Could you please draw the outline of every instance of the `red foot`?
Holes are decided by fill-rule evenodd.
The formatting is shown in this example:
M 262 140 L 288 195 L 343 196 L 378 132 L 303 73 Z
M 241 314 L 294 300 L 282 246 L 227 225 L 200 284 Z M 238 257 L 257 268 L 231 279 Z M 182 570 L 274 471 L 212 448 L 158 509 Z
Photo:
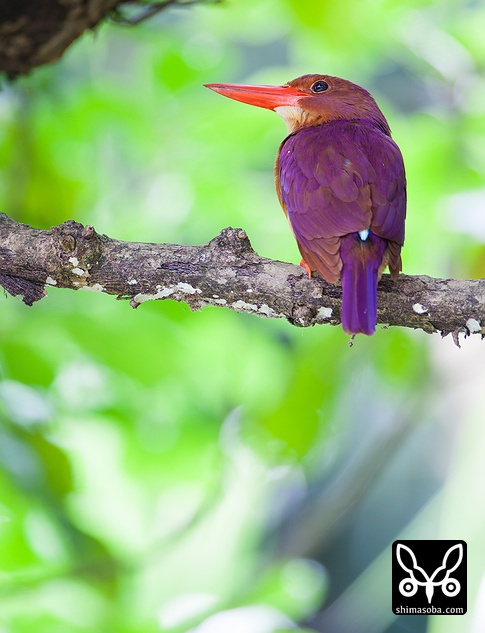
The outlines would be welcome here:
M 300 266 L 304 268 L 306 271 L 308 275 L 308 278 L 311 279 L 312 277 L 312 271 L 304 259 L 301 259 L 300 264 Z

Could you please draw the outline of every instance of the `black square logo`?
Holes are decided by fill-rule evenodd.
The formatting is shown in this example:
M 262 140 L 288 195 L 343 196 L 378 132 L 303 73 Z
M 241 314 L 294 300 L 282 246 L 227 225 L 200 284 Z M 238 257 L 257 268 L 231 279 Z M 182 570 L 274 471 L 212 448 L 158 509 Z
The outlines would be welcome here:
M 397 615 L 415 615 L 422 614 L 445 615 L 461 615 L 467 612 L 467 571 L 466 562 L 467 546 L 464 541 L 438 540 L 407 540 L 405 541 L 394 541 L 392 549 L 392 610 Z

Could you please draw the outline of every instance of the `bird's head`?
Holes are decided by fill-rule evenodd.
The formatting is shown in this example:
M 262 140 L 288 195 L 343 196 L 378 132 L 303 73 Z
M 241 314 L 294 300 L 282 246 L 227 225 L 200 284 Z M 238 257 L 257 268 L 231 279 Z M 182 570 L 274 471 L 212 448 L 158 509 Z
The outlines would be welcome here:
M 386 120 L 370 93 L 359 86 L 341 78 L 317 74 L 307 74 L 280 86 L 225 84 L 205 84 L 205 86 L 225 96 L 241 102 L 275 111 L 283 118 L 290 133 L 294 133 L 300 129 L 339 120 L 364 120 L 375 124 L 386 134 L 390 135 L 390 130 Z

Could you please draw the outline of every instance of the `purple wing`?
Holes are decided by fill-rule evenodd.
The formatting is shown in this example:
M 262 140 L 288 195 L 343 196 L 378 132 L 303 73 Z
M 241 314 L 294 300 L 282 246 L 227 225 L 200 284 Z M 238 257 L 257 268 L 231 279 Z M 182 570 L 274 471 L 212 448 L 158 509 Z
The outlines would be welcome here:
M 390 271 L 396 277 L 400 269 L 400 252 L 404 239 L 404 226 L 406 203 L 406 188 L 404 167 L 400 150 L 391 138 L 369 123 L 356 121 L 336 121 L 323 125 L 304 129 L 289 137 L 282 143 L 276 168 L 279 179 L 278 193 L 305 261 L 312 269 L 317 270 L 330 282 L 338 281 L 342 268 L 340 245 L 343 236 L 370 228 L 374 234 L 388 241 Z

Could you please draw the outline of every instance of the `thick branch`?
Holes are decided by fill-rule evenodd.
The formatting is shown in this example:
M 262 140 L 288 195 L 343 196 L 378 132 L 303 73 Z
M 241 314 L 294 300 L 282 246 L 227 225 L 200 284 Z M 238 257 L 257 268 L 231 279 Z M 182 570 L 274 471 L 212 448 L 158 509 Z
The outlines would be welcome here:
M 0 283 L 12 295 L 21 295 L 28 306 L 45 295 L 44 286 L 103 292 L 128 300 L 133 308 L 148 300 L 169 299 L 186 302 L 192 310 L 199 310 L 206 305 L 223 306 L 236 311 L 253 313 L 263 317 L 284 318 L 294 325 L 305 327 L 323 323 L 338 324 L 340 319 L 341 288 L 323 281 L 317 274 L 311 281 L 299 266 L 263 258 L 254 252 L 244 230 L 227 228 L 208 243 L 201 246 L 123 242 L 99 234 L 91 227 L 68 221 L 49 230 L 39 230 L 17 222 L 0 213 Z M 459 280 L 401 275 L 396 283 L 385 274 L 379 285 L 379 323 L 421 329 L 427 332 L 453 333 L 457 343 L 459 332 L 485 334 L 481 324 L 485 322 L 485 280 Z
M 28 72 L 36 67 L 53 61 L 61 57 L 70 44 L 88 29 L 93 29 L 108 16 L 112 15 L 119 22 L 127 24 L 135 24 L 170 6 L 192 4 L 191 0 L 156 0 L 151 4 L 138 0 L 72 0 L 0 0 L 0 72 L 5 72 L 11 78 Z M 122 11 L 125 5 L 133 7 L 139 6 L 139 10 L 133 17 L 124 19 Z
M 94 27 L 110 12 L 120 4 L 120 0 L 26 0 L 22 2 L 13 2 L 9 0 L 0 0 L 0 71 L 5 72 L 11 77 L 28 72 L 33 68 L 58 59 L 70 44 L 86 30 Z

